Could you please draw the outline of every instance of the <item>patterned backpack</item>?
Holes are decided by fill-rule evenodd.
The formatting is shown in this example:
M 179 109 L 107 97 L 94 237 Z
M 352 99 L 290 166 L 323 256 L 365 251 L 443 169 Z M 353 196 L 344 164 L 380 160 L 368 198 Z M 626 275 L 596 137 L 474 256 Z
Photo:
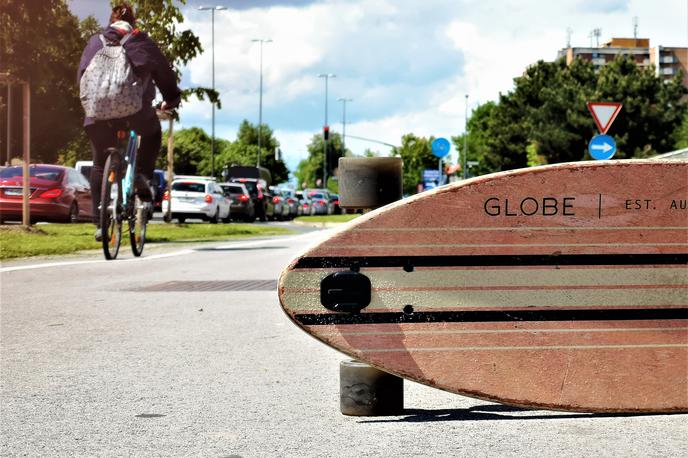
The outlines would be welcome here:
M 141 110 L 143 102 L 143 95 L 145 88 L 144 81 L 136 76 L 128 59 L 123 45 L 132 35 L 127 33 L 118 43 L 108 43 L 103 35 L 98 36 L 103 44 L 103 48 L 96 53 L 87 67 L 80 81 L 80 98 L 87 117 L 100 121 L 123 118 L 134 114 Z

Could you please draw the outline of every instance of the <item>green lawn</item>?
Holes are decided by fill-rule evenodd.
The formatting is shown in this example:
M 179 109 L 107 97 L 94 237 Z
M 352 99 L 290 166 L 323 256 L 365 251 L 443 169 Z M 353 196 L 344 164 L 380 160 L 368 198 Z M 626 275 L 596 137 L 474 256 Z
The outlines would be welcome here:
M 326 215 L 304 216 L 299 217 L 295 218 L 294 222 L 313 223 L 342 223 L 350 221 L 361 215 L 357 214 L 343 214 L 341 215 Z
M 45 255 L 74 253 L 81 250 L 100 249 L 102 244 L 94 240 L 95 227 L 91 224 L 48 224 L 34 226 L 28 230 L 20 226 L 0 226 L 0 259 Z M 149 224 L 147 231 L 147 242 L 175 242 L 179 241 L 196 242 L 265 236 L 282 235 L 293 233 L 289 229 L 268 226 L 248 224 L 212 224 L 202 223 L 190 224 Z M 123 244 L 128 244 L 128 236 L 125 223 L 123 234 Z

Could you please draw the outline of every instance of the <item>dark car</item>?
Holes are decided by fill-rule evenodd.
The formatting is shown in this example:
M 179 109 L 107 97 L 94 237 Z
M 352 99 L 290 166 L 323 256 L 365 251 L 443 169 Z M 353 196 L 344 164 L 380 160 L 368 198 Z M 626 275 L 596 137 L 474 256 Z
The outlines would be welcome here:
M 92 206 L 90 185 L 87 179 L 75 169 L 56 165 L 34 164 L 29 166 L 30 206 L 30 218 L 32 222 L 39 221 L 63 222 L 92 221 Z M 23 177 L 21 165 L 0 170 L 0 222 L 11 220 L 22 221 L 22 185 Z
M 267 188 L 266 184 L 262 179 L 252 178 L 232 178 L 230 182 L 240 183 L 246 186 L 254 205 L 255 213 L 256 217 L 262 221 L 267 221 L 268 211 L 268 207 L 272 207 L 272 203 L 266 198 Z
M 245 185 L 240 183 L 221 183 L 220 186 L 230 201 L 230 218 L 236 220 L 240 219 L 250 223 L 254 222 L 256 217 L 254 205 L 249 192 Z
M 299 215 L 298 209 L 299 205 L 299 201 L 297 198 L 296 193 L 293 189 L 283 188 L 280 190 L 283 199 L 286 210 L 286 218 L 290 220 L 294 218 Z
M 167 189 L 167 182 L 166 175 L 164 171 L 159 169 L 155 169 L 151 185 L 154 191 L 153 196 L 153 202 L 155 211 L 160 211 L 162 207 L 162 202 L 164 194 Z
M 330 202 L 332 205 L 333 210 L 333 214 L 342 214 L 342 210 L 339 204 L 339 195 L 337 194 L 330 194 Z

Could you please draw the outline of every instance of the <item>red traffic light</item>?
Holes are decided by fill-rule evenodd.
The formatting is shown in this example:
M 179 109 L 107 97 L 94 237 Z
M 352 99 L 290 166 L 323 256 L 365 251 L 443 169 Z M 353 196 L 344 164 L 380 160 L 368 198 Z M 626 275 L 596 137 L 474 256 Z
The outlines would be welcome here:
M 328 140 L 329 138 L 329 126 L 325 125 L 323 128 L 323 134 L 324 140 Z

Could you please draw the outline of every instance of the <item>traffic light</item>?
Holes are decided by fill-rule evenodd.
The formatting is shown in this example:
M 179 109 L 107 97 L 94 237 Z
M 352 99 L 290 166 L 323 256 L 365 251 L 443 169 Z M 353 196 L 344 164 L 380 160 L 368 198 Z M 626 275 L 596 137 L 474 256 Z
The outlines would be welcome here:
M 323 128 L 323 137 L 325 141 L 328 141 L 329 139 L 329 126 L 325 125 Z

